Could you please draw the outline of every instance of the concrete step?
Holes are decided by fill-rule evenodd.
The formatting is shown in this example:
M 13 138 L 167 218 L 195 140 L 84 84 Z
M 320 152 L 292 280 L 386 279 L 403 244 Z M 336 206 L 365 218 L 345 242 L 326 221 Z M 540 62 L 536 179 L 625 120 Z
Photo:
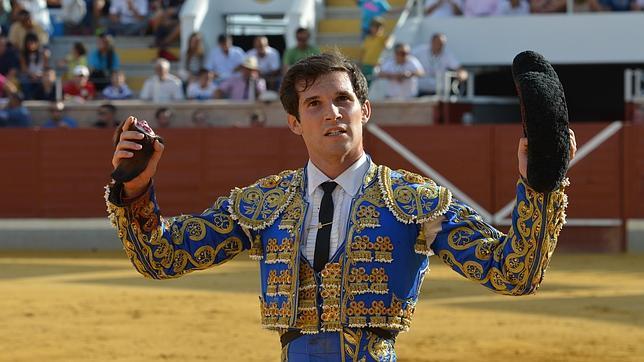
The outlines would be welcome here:
M 325 10 L 325 18 L 329 19 L 330 18 L 338 19 L 347 18 L 357 19 L 361 18 L 361 10 L 357 7 L 327 7 Z M 385 18 L 398 18 L 403 10 L 402 8 L 393 8 L 381 17 Z
M 360 38 L 359 34 L 352 33 L 348 33 L 342 34 L 334 33 L 332 34 L 317 34 L 316 39 L 317 44 L 336 44 L 340 46 L 360 46 L 362 42 Z
M 347 45 L 342 46 L 338 45 L 330 44 L 321 44 L 320 47 L 322 51 L 326 51 L 336 49 L 349 58 L 355 61 L 359 59 L 360 53 L 360 45 L 355 46 Z
M 318 34 L 360 34 L 360 19 L 359 18 L 355 19 L 323 19 L 318 21 L 318 29 L 317 27 Z M 385 19 L 385 31 L 390 34 L 397 22 L 397 18 L 395 19 Z

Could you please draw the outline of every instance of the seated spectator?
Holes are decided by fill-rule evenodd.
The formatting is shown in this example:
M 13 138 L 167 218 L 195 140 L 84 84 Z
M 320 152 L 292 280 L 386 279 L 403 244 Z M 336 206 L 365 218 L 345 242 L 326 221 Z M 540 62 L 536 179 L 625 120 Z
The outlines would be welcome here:
M 109 20 L 106 25 L 109 32 L 113 34 L 129 36 L 140 35 L 144 35 L 147 29 L 148 24 L 147 20 L 148 10 L 148 0 L 112 0 L 109 9 Z
M 47 33 L 52 33 L 52 28 L 49 10 L 47 5 L 47 1 L 41 0 L 15 0 L 13 3 L 15 8 L 19 11 L 24 10 L 28 12 L 35 23 Z
M 266 119 L 265 115 L 259 112 L 253 112 L 250 117 L 250 127 L 257 128 L 262 128 L 266 126 Z
M 259 72 L 260 76 L 266 80 L 268 89 L 273 90 L 278 90 L 281 70 L 281 64 L 279 52 L 273 47 L 269 46 L 268 39 L 266 36 L 259 36 L 254 38 L 253 48 L 249 50 L 246 54 L 247 57 L 255 57 L 258 61 Z
M 0 74 L 1 74 L 10 78 L 16 78 L 18 73 L 20 69 L 20 64 L 19 55 L 15 48 L 12 44 L 8 42 L 6 37 L 2 34 L 0 34 Z
M 74 77 L 63 86 L 63 97 L 67 100 L 73 100 L 78 102 L 82 102 L 94 99 L 96 95 L 96 90 L 94 84 L 89 79 L 89 71 L 87 67 L 80 65 L 74 69 Z
M 467 17 L 478 17 L 493 16 L 498 14 L 500 10 L 501 4 L 501 0 L 463 0 L 463 15 Z
M 361 10 L 361 38 L 364 39 L 369 33 L 371 22 L 375 17 L 380 17 L 389 11 L 391 7 L 387 0 L 356 0 L 357 5 Z
M 530 0 L 530 13 L 551 13 L 566 12 L 567 0 Z
M 264 79 L 260 77 L 258 68 L 257 59 L 253 57 L 248 57 L 241 66 L 240 73 L 221 82 L 217 91 L 217 98 L 225 98 L 233 100 L 239 100 L 256 101 L 266 90 L 266 84 Z
M 49 41 L 49 34 L 39 25 L 34 23 L 29 12 L 25 10 L 21 10 L 19 13 L 18 20 L 13 23 L 10 28 L 8 38 L 11 43 L 20 51 L 24 50 L 25 38 L 28 33 L 34 33 L 38 38 L 40 44 L 44 46 L 48 45 Z
M 381 52 L 385 47 L 388 39 L 384 32 L 384 25 L 381 18 L 374 18 L 371 23 L 369 33 L 365 38 L 362 44 L 360 56 L 360 62 L 361 70 L 365 76 L 369 84 L 371 83 L 373 76 L 374 69 L 378 65 Z
M 240 48 L 232 44 L 232 37 L 229 35 L 221 34 L 218 38 L 218 45 L 210 51 L 205 67 L 214 73 L 214 77 L 219 81 L 225 80 L 233 75 L 239 66 L 244 60 L 245 56 L 245 52 Z
M 625 11 L 638 10 L 638 6 L 636 0 L 588 0 L 588 5 L 590 10 L 596 12 L 621 11 Z
M 101 128 L 115 128 L 119 125 L 119 121 L 116 117 L 117 109 L 114 105 L 108 103 L 104 103 L 98 108 L 97 113 L 97 119 L 94 123 L 94 127 Z
M 425 12 L 426 17 L 447 17 L 458 16 L 463 14 L 462 4 L 462 0 L 425 0 L 424 4 Z
M 171 125 L 174 115 L 172 111 L 169 108 L 165 107 L 161 107 L 155 112 L 155 116 L 156 128 L 169 128 Z
M 191 120 L 192 127 L 197 128 L 207 128 L 211 126 L 208 122 L 208 117 L 206 111 L 202 110 L 196 110 L 192 113 Z
M 296 46 L 286 50 L 283 56 L 283 74 L 285 74 L 288 68 L 302 59 L 312 55 L 320 54 L 320 49 L 317 47 L 309 44 L 310 34 L 309 30 L 305 28 L 298 28 L 296 31 Z
M 530 14 L 530 8 L 528 0 L 504 0 L 500 5 L 499 15 L 511 16 L 522 15 L 526 15 Z
M 183 89 L 182 84 L 180 79 L 170 73 L 170 64 L 166 59 L 158 58 L 155 64 L 155 72 L 156 74 L 148 78 L 144 83 L 140 96 L 141 100 L 150 100 L 157 103 L 162 102 L 175 101 L 184 99 Z
M 41 78 L 41 82 L 34 90 L 33 99 L 38 100 L 52 101 L 56 101 L 57 97 L 57 77 L 54 69 L 46 67 Z
M 417 96 L 418 92 L 418 77 L 423 76 L 424 74 L 423 68 L 417 58 L 410 54 L 410 48 L 408 44 L 403 43 L 399 43 L 394 46 L 394 57 L 385 60 L 377 73 L 378 77 L 383 78 L 387 80 L 386 91 L 386 97 L 398 99 L 409 99 Z
M 16 85 L 0 73 L 0 98 L 7 98 L 13 93 L 17 93 L 18 91 Z
M 77 65 L 81 65 L 88 66 L 87 50 L 82 42 L 75 42 L 72 47 L 71 52 L 63 59 L 59 62 L 59 66 L 63 67 L 67 67 L 67 78 L 73 77 L 73 71 Z
M 206 100 L 215 98 L 215 94 L 217 87 L 213 82 L 213 73 L 204 68 L 199 71 L 196 79 L 190 82 L 187 88 L 187 98 L 193 100 Z
M 32 124 L 31 116 L 28 110 L 22 104 L 23 100 L 22 96 L 19 92 L 9 94 L 9 100 L 4 110 L 0 110 L 0 127 L 30 127 Z
M 44 128 L 78 128 L 78 122 L 74 119 L 65 114 L 65 106 L 63 102 L 57 101 L 59 102 L 51 102 L 49 109 L 50 118 L 41 126 Z
M 41 47 L 37 35 L 33 33 L 28 33 L 24 39 L 24 43 L 20 58 L 21 67 L 20 82 L 25 99 L 32 99 L 37 87 L 41 84 L 43 73 L 45 68 L 49 67 L 50 51 Z
M 445 34 L 437 33 L 431 37 L 429 44 L 423 44 L 418 46 L 414 49 L 413 54 L 419 61 L 425 72 L 423 76 L 419 78 L 418 86 L 420 95 L 427 95 L 436 94 L 438 83 L 444 81 L 444 75 L 446 71 L 457 71 L 459 74 L 459 79 L 464 81 L 467 77 L 467 72 L 463 70 L 460 63 L 452 53 L 446 48 L 447 38 Z
M 180 33 L 180 26 L 179 15 L 183 0 L 157 0 L 153 2 L 152 6 L 155 10 L 155 14 L 151 16 L 150 24 L 155 36 L 154 46 L 159 48 L 159 56 L 168 56 L 170 55 L 166 48 L 179 39 Z M 174 61 L 175 59 L 168 59 Z
M 95 84 L 98 90 L 101 90 L 108 85 L 110 82 L 112 72 L 120 69 L 120 60 L 114 48 L 112 36 L 106 33 L 100 33 L 97 37 L 97 48 L 91 52 L 88 58 L 88 65 L 91 71 L 90 76 L 91 81 Z
M 125 74 L 122 70 L 117 70 L 112 73 L 111 78 L 111 84 L 103 89 L 102 94 L 105 99 L 114 100 L 130 99 L 134 96 L 132 92 L 126 83 Z
M 186 83 L 192 80 L 191 78 L 197 75 L 197 74 L 204 66 L 204 56 L 205 58 L 203 41 L 200 33 L 195 32 L 190 35 L 187 43 L 188 43 L 186 51 L 181 58 L 178 75 Z

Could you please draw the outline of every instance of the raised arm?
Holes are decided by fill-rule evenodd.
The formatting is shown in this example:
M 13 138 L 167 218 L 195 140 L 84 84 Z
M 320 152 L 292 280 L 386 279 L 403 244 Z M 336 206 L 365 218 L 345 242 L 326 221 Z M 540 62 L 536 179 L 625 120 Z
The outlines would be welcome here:
M 154 152 L 143 172 L 129 182 L 108 184 L 105 197 L 110 220 L 117 230 L 126 252 L 137 270 L 147 278 L 162 279 L 177 277 L 194 270 L 204 269 L 225 262 L 251 246 L 248 235 L 231 217 L 228 211 L 228 200 L 222 197 L 200 215 L 184 215 L 168 219 L 161 217 L 151 180 L 154 175 L 163 150 L 163 145 L 157 141 L 154 145 Z M 141 132 L 127 130 L 134 120 L 131 116 L 124 124 L 113 157 L 113 164 L 115 168 L 125 159 L 130 158 L 142 147 L 136 142 L 144 137 Z

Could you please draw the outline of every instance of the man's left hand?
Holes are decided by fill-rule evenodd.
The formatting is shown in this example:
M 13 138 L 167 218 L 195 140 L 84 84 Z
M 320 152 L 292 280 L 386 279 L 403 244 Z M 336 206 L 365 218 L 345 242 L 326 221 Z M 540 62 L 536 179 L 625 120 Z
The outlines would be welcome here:
M 527 179 L 528 152 L 528 139 L 524 137 L 519 140 L 518 152 L 519 172 L 523 178 Z M 575 156 L 577 148 L 576 143 L 576 139 L 573 130 L 569 128 L 570 142 L 570 161 L 572 161 Z

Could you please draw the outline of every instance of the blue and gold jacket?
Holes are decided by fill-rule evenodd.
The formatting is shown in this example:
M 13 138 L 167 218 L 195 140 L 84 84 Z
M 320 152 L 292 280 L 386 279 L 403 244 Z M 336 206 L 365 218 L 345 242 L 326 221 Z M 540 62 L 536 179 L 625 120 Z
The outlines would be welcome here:
M 183 215 L 165 220 L 160 215 L 153 187 L 129 205 L 119 202 L 120 190 L 113 185 L 107 188 L 106 197 L 109 215 L 135 268 L 146 277 L 160 279 L 177 277 L 189 272 L 221 264 L 247 249 L 251 258 L 259 261 L 261 283 L 260 306 L 263 327 L 276 330 L 299 329 L 304 333 L 350 330 L 354 327 L 377 327 L 397 332 L 409 329 L 423 279 L 428 268 L 428 256 L 433 252 L 460 274 L 499 293 L 517 295 L 532 293 L 539 287 L 565 219 L 566 196 L 561 188 L 547 194 L 536 193 L 522 179 L 517 183 L 516 200 L 509 232 L 505 235 L 483 221 L 473 209 L 453 198 L 450 191 L 427 178 L 402 170 L 394 170 L 371 163 L 360 190 L 352 202 L 345 241 L 320 273 L 314 273 L 311 263 L 299 249 L 308 204 L 305 198 L 306 175 L 303 168 L 266 177 L 247 187 L 233 189 L 229 197 L 222 197 L 200 215 Z M 438 219 L 441 229 L 433 240 L 426 240 L 423 225 Z

